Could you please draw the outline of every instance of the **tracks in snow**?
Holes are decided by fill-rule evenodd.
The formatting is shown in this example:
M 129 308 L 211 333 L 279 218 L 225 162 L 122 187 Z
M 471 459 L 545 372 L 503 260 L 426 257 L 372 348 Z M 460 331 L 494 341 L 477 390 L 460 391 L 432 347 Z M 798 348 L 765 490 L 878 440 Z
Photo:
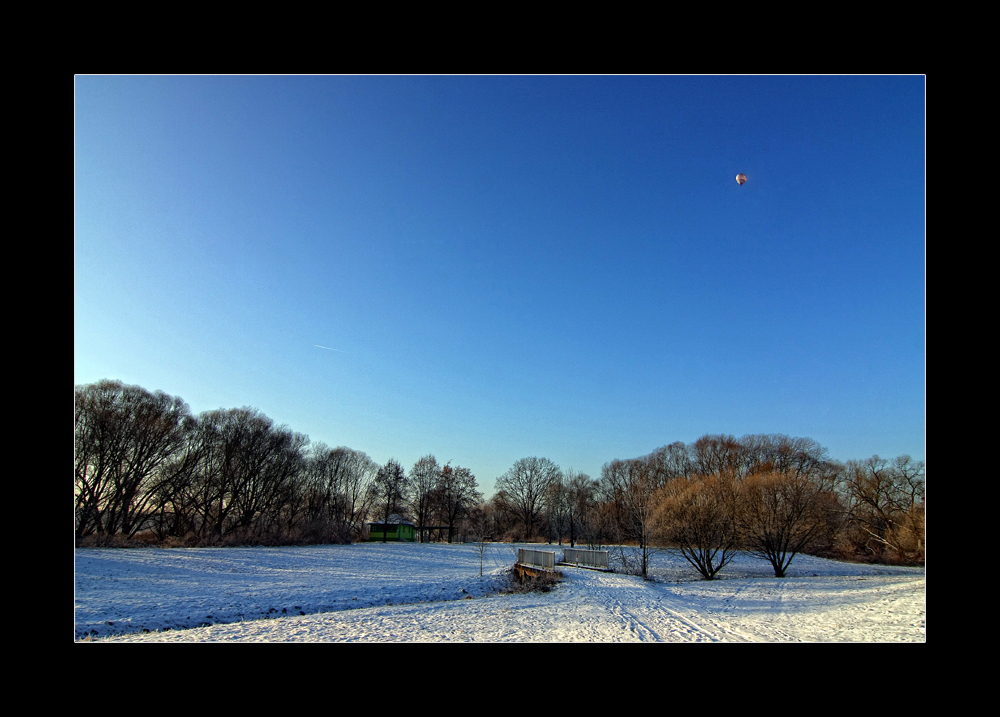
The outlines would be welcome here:
M 634 577 L 580 570 L 571 572 L 573 582 L 582 583 L 576 593 L 579 600 L 600 605 L 610 620 L 620 625 L 621 640 L 649 642 L 745 642 L 753 640 L 718 620 L 693 619 L 681 600 L 675 597 L 667 587 L 646 582 Z

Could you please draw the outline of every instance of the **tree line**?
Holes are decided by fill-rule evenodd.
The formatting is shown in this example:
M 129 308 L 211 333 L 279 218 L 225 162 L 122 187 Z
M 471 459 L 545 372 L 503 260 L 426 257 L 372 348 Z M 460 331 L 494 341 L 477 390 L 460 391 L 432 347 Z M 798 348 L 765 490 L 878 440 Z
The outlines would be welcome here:
M 497 492 L 483 508 L 492 533 L 507 541 L 535 540 L 613 548 L 620 568 L 646 576 L 652 552 L 665 547 L 677 549 L 703 578 L 712 579 L 742 550 L 768 561 L 776 576 L 783 577 L 794 557 L 801 552 L 842 559 L 903 564 L 924 564 L 925 465 L 905 455 L 889 460 L 877 456 L 843 463 L 830 458 L 825 448 L 812 439 L 770 434 L 745 436 L 707 435 L 689 444 L 677 441 L 638 458 L 605 462 L 598 480 L 572 471 L 564 473 L 548 459 L 524 458 L 497 480 Z
M 496 480 L 496 493 L 486 501 L 471 470 L 426 455 L 407 470 L 394 458 L 381 466 L 362 451 L 316 443 L 249 407 L 210 411 L 194 416 L 182 399 L 109 379 L 75 388 L 75 531 L 78 544 L 106 544 L 136 539 L 166 545 L 342 543 L 366 539 L 368 522 L 408 520 L 420 528 L 419 539 L 565 542 L 596 547 L 615 546 L 621 567 L 645 576 L 652 551 L 665 547 L 677 549 L 704 578 L 713 578 L 742 549 L 769 561 L 777 576 L 782 576 L 796 554 L 803 552 L 849 559 L 917 564 L 924 562 L 924 464 L 907 456 L 837 462 L 814 440 L 773 434 L 744 436 L 706 435 L 692 443 L 674 442 L 639 458 L 609 460 L 597 480 L 539 457 L 522 458 Z
M 181 399 L 109 379 L 75 389 L 75 536 L 83 544 L 107 544 L 111 538 L 143 540 L 173 545 L 345 543 L 366 538 L 366 522 L 416 518 L 417 525 L 434 526 L 449 539 L 453 539 L 469 509 L 483 501 L 474 476 L 466 467 L 439 464 L 433 456 L 424 456 L 408 473 L 394 458 L 381 466 L 362 451 L 316 443 L 249 407 L 208 411 L 196 417 Z

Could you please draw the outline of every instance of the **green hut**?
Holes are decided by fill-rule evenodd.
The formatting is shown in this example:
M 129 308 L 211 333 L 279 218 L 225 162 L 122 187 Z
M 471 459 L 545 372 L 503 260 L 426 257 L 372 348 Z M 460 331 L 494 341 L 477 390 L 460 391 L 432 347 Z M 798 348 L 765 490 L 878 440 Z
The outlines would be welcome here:
M 397 516 L 392 516 L 388 523 L 382 521 L 368 522 L 369 533 L 368 542 L 397 541 L 414 542 L 416 539 L 416 529 L 413 523 L 401 519 Z

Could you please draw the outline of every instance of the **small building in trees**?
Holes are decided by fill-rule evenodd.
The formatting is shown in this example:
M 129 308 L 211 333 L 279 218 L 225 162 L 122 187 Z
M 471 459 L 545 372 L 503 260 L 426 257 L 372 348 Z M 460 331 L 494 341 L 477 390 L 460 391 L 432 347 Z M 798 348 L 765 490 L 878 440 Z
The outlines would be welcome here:
M 396 515 L 392 515 L 388 522 L 376 521 L 368 523 L 369 533 L 368 542 L 374 542 L 391 541 L 412 542 L 416 541 L 416 528 L 414 524 L 401 518 Z

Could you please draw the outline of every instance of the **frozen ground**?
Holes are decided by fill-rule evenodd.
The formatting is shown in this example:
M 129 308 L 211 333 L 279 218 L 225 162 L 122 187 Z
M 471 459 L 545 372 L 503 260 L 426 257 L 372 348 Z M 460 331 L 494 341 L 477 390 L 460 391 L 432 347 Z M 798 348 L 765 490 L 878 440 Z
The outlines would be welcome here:
M 625 575 L 562 567 L 564 581 L 551 593 L 495 594 L 516 554 L 514 545 L 490 544 L 481 579 L 478 553 L 472 544 L 361 544 L 348 546 L 118 550 L 84 549 L 75 550 L 75 638 L 101 642 L 152 641 L 343 642 L 925 642 L 925 569 L 847 564 L 801 555 L 796 557 L 785 579 L 775 579 L 766 562 L 740 555 L 715 581 L 702 581 L 678 553 L 666 551 L 655 555 L 649 581 Z M 539 549 L 562 552 L 558 546 L 534 546 Z

